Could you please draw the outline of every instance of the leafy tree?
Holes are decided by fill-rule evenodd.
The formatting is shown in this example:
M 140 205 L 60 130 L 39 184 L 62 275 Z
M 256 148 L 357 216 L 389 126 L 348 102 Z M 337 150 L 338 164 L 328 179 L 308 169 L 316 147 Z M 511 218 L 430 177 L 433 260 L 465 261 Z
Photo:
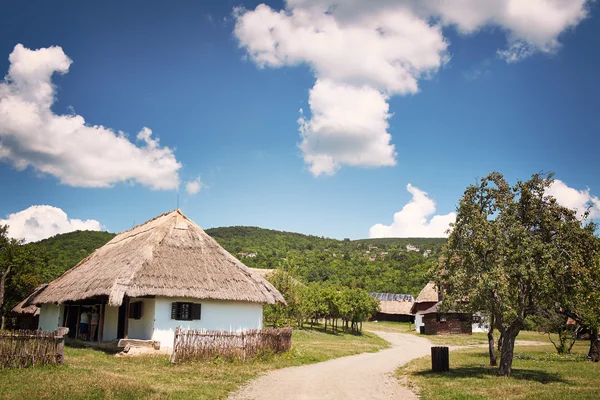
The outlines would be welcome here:
M 552 176 L 534 174 L 529 181 L 519 181 L 511 187 L 500 173 L 492 173 L 474 185 L 468 186 L 457 208 L 457 218 L 443 251 L 444 257 L 436 271 L 436 275 L 444 290 L 444 306 L 459 308 L 469 311 L 481 311 L 490 315 L 494 325 L 501 332 L 502 344 L 498 375 L 509 376 L 511 372 L 515 340 L 528 315 L 532 315 L 540 308 L 550 309 L 560 298 L 556 291 L 559 281 L 578 280 L 574 270 L 587 270 L 596 268 L 595 262 L 590 263 L 597 255 L 587 253 L 597 240 L 593 233 L 594 225 L 583 224 L 574 211 L 558 205 L 555 199 L 545 194 L 552 181 Z

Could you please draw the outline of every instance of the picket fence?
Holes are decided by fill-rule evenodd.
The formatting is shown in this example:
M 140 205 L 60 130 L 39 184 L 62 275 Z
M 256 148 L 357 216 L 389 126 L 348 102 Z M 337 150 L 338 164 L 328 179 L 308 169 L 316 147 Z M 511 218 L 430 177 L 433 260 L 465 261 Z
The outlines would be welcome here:
M 230 360 L 235 359 L 245 361 L 265 352 L 282 353 L 291 349 L 292 327 L 272 329 L 252 330 L 240 332 L 187 330 L 176 327 L 174 342 L 171 363 L 177 363 L 194 360 L 209 360 L 218 357 Z
M 63 364 L 64 360 L 64 337 L 68 332 L 68 328 L 60 328 L 56 331 L 26 330 L 17 330 L 8 332 L 0 333 L 0 369 L 15 368 L 24 368 L 42 365 L 57 364 Z

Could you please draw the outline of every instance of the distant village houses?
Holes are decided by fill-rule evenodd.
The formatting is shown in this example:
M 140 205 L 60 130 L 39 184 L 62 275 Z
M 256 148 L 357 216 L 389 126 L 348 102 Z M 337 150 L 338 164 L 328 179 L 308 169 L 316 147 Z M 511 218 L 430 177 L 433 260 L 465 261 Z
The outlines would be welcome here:
M 420 249 L 417 247 L 410 244 L 407 244 L 406 246 L 406 250 L 410 252 L 410 251 L 419 252 L 420 252 Z
M 253 252 L 241 252 L 237 254 L 241 257 L 244 257 L 253 258 L 257 256 L 257 253 Z

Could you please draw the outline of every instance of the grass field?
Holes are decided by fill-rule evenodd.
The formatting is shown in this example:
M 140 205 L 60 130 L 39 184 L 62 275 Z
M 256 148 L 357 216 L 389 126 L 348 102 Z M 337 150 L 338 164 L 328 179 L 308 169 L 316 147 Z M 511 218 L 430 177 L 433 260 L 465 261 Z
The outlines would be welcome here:
M 65 349 L 66 365 L 18 370 L 0 370 L 0 398 L 5 399 L 167 399 L 222 399 L 246 382 L 262 372 L 278 368 L 312 363 L 363 352 L 373 352 L 388 347 L 388 343 L 375 335 L 368 333 L 359 336 L 347 334 L 334 334 L 311 330 L 295 330 L 293 334 L 293 350 L 282 355 L 271 356 L 245 363 L 237 362 L 199 362 L 180 365 L 170 365 L 167 356 L 116 357 L 98 350 L 70 348 Z
M 423 400 L 461 400 L 500 399 L 504 400 L 529 399 L 543 400 L 574 399 L 600 399 L 600 364 L 584 360 L 589 346 L 589 342 L 577 342 L 572 355 L 559 356 L 552 345 L 524 347 L 516 346 L 512 376 L 508 378 L 496 377 L 496 367 L 488 367 L 489 360 L 487 350 L 481 348 L 452 351 L 450 355 L 450 371 L 445 373 L 432 373 L 430 357 L 426 357 L 414 361 L 398 369 L 397 376 L 402 382 L 418 392 Z

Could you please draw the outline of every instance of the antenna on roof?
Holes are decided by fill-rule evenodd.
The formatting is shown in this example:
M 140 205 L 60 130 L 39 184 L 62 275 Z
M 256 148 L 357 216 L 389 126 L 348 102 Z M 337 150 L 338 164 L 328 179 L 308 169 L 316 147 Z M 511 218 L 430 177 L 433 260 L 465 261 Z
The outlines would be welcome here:
M 178 190 L 177 197 L 177 208 L 175 209 L 179 210 L 179 192 Z

